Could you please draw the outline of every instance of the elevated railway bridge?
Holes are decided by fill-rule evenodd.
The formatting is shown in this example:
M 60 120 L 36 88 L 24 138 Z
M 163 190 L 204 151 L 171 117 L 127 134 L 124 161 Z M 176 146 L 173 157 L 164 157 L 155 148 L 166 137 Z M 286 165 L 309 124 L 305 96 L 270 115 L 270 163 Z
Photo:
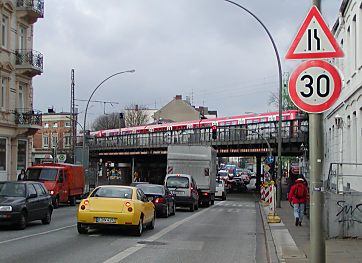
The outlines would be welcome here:
M 268 122 L 251 123 L 239 125 L 232 125 L 218 126 L 216 132 L 216 139 L 213 139 L 211 126 L 205 127 L 158 131 L 97 137 L 93 135 L 86 140 L 89 147 L 90 162 L 89 167 L 89 176 L 90 184 L 110 183 L 119 183 L 126 184 L 132 182 L 132 176 L 136 173 L 140 176 L 142 180 L 146 180 L 156 183 L 162 183 L 164 177 L 166 173 L 167 146 L 171 144 L 198 145 L 210 145 L 216 149 L 218 157 L 235 157 L 252 156 L 256 157 L 257 165 L 257 173 L 258 179 L 261 175 L 261 165 L 263 158 L 267 156 L 270 152 L 275 156 L 277 155 L 278 135 L 278 121 L 266 121 Z M 300 149 L 302 144 L 306 145 L 308 141 L 308 121 L 306 116 L 290 120 L 283 120 L 281 133 L 282 143 L 282 156 L 299 156 L 302 154 Z

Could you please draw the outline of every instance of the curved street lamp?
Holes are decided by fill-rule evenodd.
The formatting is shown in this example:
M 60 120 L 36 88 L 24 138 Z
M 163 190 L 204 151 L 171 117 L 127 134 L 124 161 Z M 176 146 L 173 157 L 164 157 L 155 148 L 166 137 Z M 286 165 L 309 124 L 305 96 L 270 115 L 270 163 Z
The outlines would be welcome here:
M 267 28 L 259 18 L 249 10 L 241 5 L 232 1 L 228 0 L 223 0 L 230 3 L 242 9 L 248 13 L 253 17 L 259 22 L 266 32 L 272 43 L 275 53 L 277 59 L 279 75 L 279 110 L 278 133 L 278 159 L 277 182 L 277 207 L 280 208 L 281 206 L 281 193 L 282 195 L 281 188 L 281 153 L 282 143 L 281 139 L 282 119 L 282 73 L 280 57 L 274 40 L 271 34 Z
M 135 72 L 135 68 L 131 70 L 123 71 L 115 73 L 109 76 L 99 83 L 95 89 L 94 89 L 89 98 L 87 102 L 87 103 L 84 116 L 83 133 L 83 139 L 82 156 L 83 154 L 82 161 L 83 165 L 85 165 L 85 147 L 86 131 L 85 133 L 86 123 L 87 112 L 88 110 L 89 104 L 93 96 L 100 86 L 105 82 L 111 78 L 121 74 L 128 73 L 133 73 Z

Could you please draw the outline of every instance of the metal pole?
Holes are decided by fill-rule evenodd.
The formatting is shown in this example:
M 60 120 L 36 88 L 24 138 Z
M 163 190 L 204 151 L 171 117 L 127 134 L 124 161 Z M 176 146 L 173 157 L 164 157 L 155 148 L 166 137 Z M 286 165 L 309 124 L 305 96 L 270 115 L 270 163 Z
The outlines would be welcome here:
M 311 241 L 310 243 L 311 259 L 311 263 L 326 263 L 326 251 L 324 235 L 323 214 L 324 201 L 322 189 L 323 183 L 323 165 L 324 161 L 323 134 L 323 114 L 309 114 L 309 143 L 310 151 L 309 155 L 310 167 L 310 234 Z M 321 5 L 321 0 L 312 0 L 312 5 L 315 5 L 320 11 Z
M 263 23 L 257 16 L 247 9 L 239 4 L 229 0 L 224 0 L 236 6 L 237 6 L 247 12 L 259 22 L 266 32 L 272 43 L 275 53 L 277 60 L 278 67 L 279 81 L 279 110 L 278 133 L 278 161 L 277 184 L 277 208 L 281 208 L 281 197 L 282 193 L 281 186 L 281 165 L 282 143 L 281 133 L 282 125 L 282 72 L 280 56 L 274 40 L 271 34 L 267 28 Z
M 133 73 L 135 72 L 134 68 L 133 70 L 130 70 L 119 72 L 116 73 L 111 75 L 105 79 L 101 82 L 99 84 L 93 91 L 88 100 L 87 103 L 84 116 L 83 133 L 83 139 L 82 156 L 82 160 L 83 166 L 85 163 L 85 154 L 86 136 L 85 131 L 86 125 L 86 121 L 87 113 L 90 101 L 94 94 L 101 85 L 109 79 L 117 75 L 125 73 Z

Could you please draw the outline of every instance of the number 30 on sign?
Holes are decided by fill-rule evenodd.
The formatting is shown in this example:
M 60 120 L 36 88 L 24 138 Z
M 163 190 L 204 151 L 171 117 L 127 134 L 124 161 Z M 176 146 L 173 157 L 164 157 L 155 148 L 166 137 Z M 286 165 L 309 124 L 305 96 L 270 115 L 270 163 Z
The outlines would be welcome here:
M 339 74 L 336 68 L 327 62 L 320 60 L 310 60 L 312 61 L 307 61 L 298 66 L 291 76 L 289 82 L 288 91 L 291 99 L 298 108 L 309 113 L 320 113 L 329 109 L 336 101 L 340 95 L 342 82 Z

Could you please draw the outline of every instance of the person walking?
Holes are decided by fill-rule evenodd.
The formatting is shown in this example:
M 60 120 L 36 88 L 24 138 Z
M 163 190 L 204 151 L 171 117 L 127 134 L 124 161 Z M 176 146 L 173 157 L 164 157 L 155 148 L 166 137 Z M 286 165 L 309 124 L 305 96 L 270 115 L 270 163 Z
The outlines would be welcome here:
M 303 178 L 298 178 L 295 182 L 295 183 L 291 188 L 288 195 L 288 201 L 292 203 L 294 208 L 295 224 L 297 226 L 302 226 L 302 224 L 304 213 L 304 208 L 308 198 L 308 190 L 306 186 Z
M 25 169 L 21 169 L 21 171 L 17 178 L 18 181 L 26 180 L 25 179 L 26 174 Z

